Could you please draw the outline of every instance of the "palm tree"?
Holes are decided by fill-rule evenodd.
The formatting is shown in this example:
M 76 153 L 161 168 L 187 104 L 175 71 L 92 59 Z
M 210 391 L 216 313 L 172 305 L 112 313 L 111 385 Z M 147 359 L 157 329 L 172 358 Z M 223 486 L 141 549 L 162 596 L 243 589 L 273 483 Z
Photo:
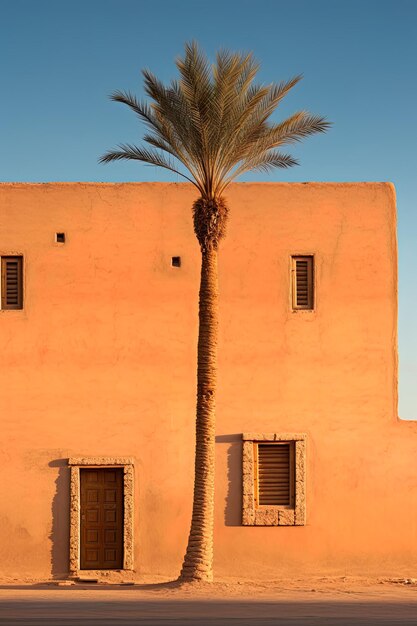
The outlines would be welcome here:
M 173 171 L 192 183 L 200 193 L 193 205 L 193 221 L 202 256 L 199 308 L 195 470 L 193 509 L 189 540 L 179 580 L 213 580 L 214 463 L 215 431 L 216 368 L 218 326 L 218 246 L 225 234 L 229 211 L 223 194 L 228 185 L 243 173 L 254 170 L 269 171 L 276 167 L 287 168 L 297 164 L 296 160 L 278 150 L 282 145 L 297 142 L 312 134 L 326 131 L 330 124 L 323 118 L 301 110 L 278 124 L 268 120 L 283 98 L 300 81 L 301 75 L 280 83 L 264 86 L 253 83 L 259 68 L 252 55 L 219 51 L 215 64 L 211 65 L 196 43 L 186 44 L 184 58 L 179 58 L 176 63 L 180 77 L 166 86 L 148 70 L 143 70 L 145 90 L 152 102 L 140 101 L 130 92 L 116 91 L 110 99 L 125 104 L 134 111 L 151 131 L 142 138 L 151 148 L 122 143 L 117 150 L 107 152 L 99 160 L 104 163 L 125 159 L 136 160 Z

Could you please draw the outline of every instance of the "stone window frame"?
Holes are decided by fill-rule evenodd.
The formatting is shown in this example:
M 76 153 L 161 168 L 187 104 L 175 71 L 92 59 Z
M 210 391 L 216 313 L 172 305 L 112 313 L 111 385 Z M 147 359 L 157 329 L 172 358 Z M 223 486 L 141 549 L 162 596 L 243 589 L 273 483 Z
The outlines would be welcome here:
M 243 445 L 243 489 L 242 524 L 246 526 L 302 526 L 306 524 L 306 490 L 305 486 L 306 476 L 306 435 L 302 433 L 242 433 Z M 255 506 L 255 474 L 254 444 L 266 442 L 278 442 L 276 441 L 293 443 L 295 450 L 294 458 L 295 474 L 295 495 L 293 508 L 274 506 Z
M 80 568 L 80 469 L 89 468 L 123 468 L 124 476 L 124 524 L 123 539 L 124 543 L 123 556 L 123 570 L 94 570 L 96 574 L 118 571 L 133 570 L 134 566 L 133 562 L 134 528 L 134 508 L 133 504 L 134 492 L 134 460 L 130 457 L 72 457 L 67 460 L 70 467 L 70 539 L 69 562 L 70 573 L 74 575 L 84 574 L 93 570 L 85 570 Z

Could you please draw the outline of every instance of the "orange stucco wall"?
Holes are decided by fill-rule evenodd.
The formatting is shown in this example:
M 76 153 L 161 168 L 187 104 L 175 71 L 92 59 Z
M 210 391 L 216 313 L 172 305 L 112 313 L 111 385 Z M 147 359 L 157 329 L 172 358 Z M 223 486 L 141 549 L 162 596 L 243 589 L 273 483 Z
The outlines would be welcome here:
M 220 250 L 220 321 L 216 488 L 215 565 L 217 575 L 264 577 L 314 573 L 405 575 L 416 568 L 417 546 L 417 425 L 397 420 L 396 271 L 395 196 L 391 184 L 308 184 L 236 184 L 226 193 L 231 214 L 227 237 Z M 63 575 L 68 569 L 69 483 L 68 456 L 131 456 L 135 458 L 135 568 L 138 573 L 174 575 L 179 571 L 188 533 L 192 492 L 199 249 L 192 230 L 191 205 L 196 192 L 185 184 L 57 184 L 4 184 L 0 186 L 0 254 L 24 254 L 24 310 L 0 312 L 1 359 L 0 380 L 1 449 L 0 514 L 0 567 L 3 574 L 17 577 Z M 241 527 L 241 432 L 307 432 L 307 525 L 302 527 Z M 316 270 L 316 311 L 292 313 L 289 300 L 290 255 L 315 254 Z M 66 232 L 65 246 L 54 243 L 54 233 Z M 181 268 L 171 268 L 171 256 L 181 256 Z

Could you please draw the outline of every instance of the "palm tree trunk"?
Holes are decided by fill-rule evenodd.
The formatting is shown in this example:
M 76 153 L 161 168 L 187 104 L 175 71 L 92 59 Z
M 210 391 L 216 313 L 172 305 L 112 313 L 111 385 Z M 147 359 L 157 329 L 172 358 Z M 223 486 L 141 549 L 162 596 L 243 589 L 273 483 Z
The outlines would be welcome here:
M 189 540 L 180 576 L 181 580 L 198 580 L 213 581 L 213 536 L 214 514 L 215 434 L 215 402 L 217 375 L 218 297 L 217 249 L 210 246 L 207 250 L 202 249 L 202 259 L 199 301 L 199 325 L 198 348 L 196 435 L 196 448 L 193 510 Z

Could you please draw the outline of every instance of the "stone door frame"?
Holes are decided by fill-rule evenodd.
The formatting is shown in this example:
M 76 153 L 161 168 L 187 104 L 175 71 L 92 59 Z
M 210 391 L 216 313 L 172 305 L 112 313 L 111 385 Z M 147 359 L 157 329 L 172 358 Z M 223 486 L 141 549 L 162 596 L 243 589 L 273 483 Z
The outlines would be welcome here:
M 134 460 L 130 457 L 72 457 L 67 460 L 70 467 L 70 534 L 69 567 L 71 575 L 86 574 L 92 570 L 80 570 L 80 469 L 87 468 L 123 468 L 124 502 L 123 500 L 124 514 L 123 547 L 123 570 L 133 570 L 133 551 L 134 508 L 133 504 L 134 494 Z M 121 570 L 100 570 L 94 571 L 95 574 L 101 574 L 105 572 L 112 572 Z

